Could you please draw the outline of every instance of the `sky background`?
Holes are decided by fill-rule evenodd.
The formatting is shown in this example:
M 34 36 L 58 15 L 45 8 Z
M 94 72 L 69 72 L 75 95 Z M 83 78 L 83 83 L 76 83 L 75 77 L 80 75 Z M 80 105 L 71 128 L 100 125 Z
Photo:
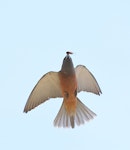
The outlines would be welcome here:
M 130 148 L 130 62 L 130 0 L 111 0 L 107 1 L 101 0 L 67 0 L 63 1 L 57 0 L 18 0 L 0 0 L 0 66 L 1 70 L 0 75 L 0 88 L 1 94 L 0 103 L 0 150 L 24 150 L 28 149 L 33 150 L 49 150 L 53 149 L 58 150 L 71 150 L 129 150 Z M 65 51 L 71 51 L 75 53 L 70 57 L 72 57 L 74 65 L 83 64 L 94 74 L 102 90 L 103 94 L 100 96 L 84 92 L 78 94 L 79 99 L 87 106 L 97 114 L 97 117 L 91 121 L 73 129 L 55 128 L 52 123 L 61 107 L 62 99 L 52 99 L 36 108 L 27 114 L 23 113 L 24 106 L 31 91 L 41 76 L 50 71 L 59 71 L 62 65 L 62 61 L 66 54 Z

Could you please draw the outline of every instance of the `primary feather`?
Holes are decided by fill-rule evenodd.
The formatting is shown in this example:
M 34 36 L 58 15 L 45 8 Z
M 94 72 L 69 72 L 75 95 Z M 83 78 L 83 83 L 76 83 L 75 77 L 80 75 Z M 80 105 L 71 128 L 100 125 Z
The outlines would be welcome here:
M 83 91 L 92 92 L 92 93 L 100 95 L 102 93 L 100 88 L 95 78 L 92 74 L 86 67 L 82 65 L 78 65 L 75 69 L 77 81 L 78 87 L 77 92 Z
M 62 91 L 61 93 L 60 83 L 59 79 L 58 74 L 57 72 L 49 72 L 43 76 L 38 82 L 32 91 L 28 99 L 24 109 L 24 112 L 27 112 L 44 102 L 50 98 L 62 97 Z

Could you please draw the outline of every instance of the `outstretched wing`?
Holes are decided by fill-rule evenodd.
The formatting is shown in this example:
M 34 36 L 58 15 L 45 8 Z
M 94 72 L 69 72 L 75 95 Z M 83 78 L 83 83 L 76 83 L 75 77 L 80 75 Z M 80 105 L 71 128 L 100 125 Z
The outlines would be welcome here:
M 60 83 L 59 79 L 58 72 L 49 72 L 43 76 L 38 82 L 32 91 L 28 99 L 24 109 L 24 113 L 25 111 L 26 113 L 37 106 L 44 102 L 50 98 L 62 97 L 62 91 L 61 93 Z
M 100 88 L 95 78 L 92 74 L 86 67 L 82 65 L 78 65 L 75 69 L 77 79 L 78 87 L 77 91 L 79 92 L 81 91 L 85 91 L 94 93 L 100 95 L 102 93 Z

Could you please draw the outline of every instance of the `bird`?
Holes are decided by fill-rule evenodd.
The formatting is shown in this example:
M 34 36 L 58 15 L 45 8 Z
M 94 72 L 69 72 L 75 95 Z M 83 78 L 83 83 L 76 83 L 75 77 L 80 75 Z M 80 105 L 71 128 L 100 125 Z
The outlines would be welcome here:
M 102 94 L 102 92 L 100 88 L 98 83 L 92 73 L 83 65 L 79 65 L 74 68 L 73 61 L 72 63 L 72 58 L 69 56 L 74 53 L 67 51 L 62 63 L 61 70 L 58 72 L 51 71 L 42 76 L 42 77 L 37 83 L 33 89 L 25 105 L 24 110 L 25 113 L 33 109 L 51 98 L 63 98 L 63 101 L 60 109 L 55 119 L 54 120 L 54 126 L 57 127 L 70 128 L 68 127 L 74 128 L 76 123 L 77 127 L 78 126 L 92 119 L 96 116 L 96 114 L 81 102 L 79 98 L 77 96 L 78 93 L 82 91 L 94 93 L 94 94 L 98 95 Z

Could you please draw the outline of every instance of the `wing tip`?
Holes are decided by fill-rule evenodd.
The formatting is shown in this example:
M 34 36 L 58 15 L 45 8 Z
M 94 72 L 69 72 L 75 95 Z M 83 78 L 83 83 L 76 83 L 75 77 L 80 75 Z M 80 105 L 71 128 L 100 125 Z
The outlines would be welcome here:
M 30 110 L 28 110 L 25 108 L 24 107 L 23 113 L 26 113 Z
M 94 93 L 100 96 L 102 93 L 102 91 L 98 91 L 100 92 Z
M 102 94 L 102 90 L 100 88 L 99 93 L 100 96 Z
M 36 107 L 30 108 L 28 106 L 24 106 L 26 107 L 24 108 L 23 113 L 27 113 Z

